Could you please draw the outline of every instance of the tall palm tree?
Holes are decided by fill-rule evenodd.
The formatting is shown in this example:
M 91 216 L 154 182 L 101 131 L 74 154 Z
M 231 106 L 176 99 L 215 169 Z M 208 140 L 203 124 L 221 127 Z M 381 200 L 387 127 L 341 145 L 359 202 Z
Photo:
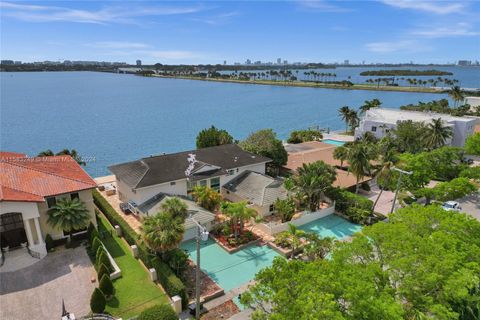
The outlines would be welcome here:
M 303 164 L 302 167 L 298 168 L 294 176 L 290 179 L 293 189 L 296 193 L 298 199 L 302 202 L 306 203 L 310 211 L 315 212 L 318 208 L 322 195 L 332 184 L 336 178 L 336 173 L 333 167 L 321 161 L 319 161 L 309 164 Z
M 235 240 L 236 242 L 238 239 L 238 230 L 237 226 L 240 221 L 240 232 L 242 232 L 244 227 L 244 222 L 249 219 L 256 215 L 256 211 L 252 208 L 248 208 L 246 202 L 237 202 L 235 203 L 223 203 L 222 208 L 222 212 L 229 218 L 234 232 Z
M 375 108 L 380 107 L 382 103 L 381 102 L 380 100 L 375 98 L 376 99 L 369 100 L 365 100 L 363 105 L 359 108 L 360 112 L 360 114 L 365 114 L 366 112 L 367 111 L 373 108 Z
M 429 149 L 433 149 L 438 148 L 445 145 L 446 140 L 452 137 L 453 133 L 451 127 L 444 126 L 442 119 L 438 118 L 439 119 L 432 119 L 432 122 L 427 125 L 427 129 L 425 133 L 424 138 L 425 146 Z
M 90 220 L 90 216 L 89 212 L 84 203 L 77 198 L 71 199 L 64 198 L 58 200 L 54 206 L 47 211 L 47 223 L 53 227 L 61 229 L 69 234 L 69 241 L 71 241 L 73 231 L 83 229 L 87 227 Z
M 358 125 L 360 120 L 358 114 L 356 110 L 350 110 L 349 114 L 348 115 L 348 122 L 351 129 L 352 134 L 353 133 L 355 129 Z
M 186 203 L 177 197 L 173 197 L 165 200 L 165 201 L 161 206 L 161 207 L 163 211 L 168 213 L 174 218 L 179 218 L 182 222 L 187 218 L 188 212 L 188 207 Z
M 345 120 L 346 126 L 346 132 L 348 132 L 349 122 L 350 109 L 348 106 L 344 106 L 340 108 L 339 108 L 338 112 L 344 122 Z
M 364 143 L 356 143 L 350 147 L 348 157 L 349 167 L 349 171 L 355 176 L 356 180 L 356 189 L 355 193 L 358 193 L 359 189 L 359 183 L 362 178 L 371 174 L 371 167 L 370 160 L 373 160 L 375 157 L 371 145 Z
M 68 155 L 72 157 L 79 165 L 85 166 L 86 164 L 86 162 L 82 160 L 77 151 L 74 149 L 68 150 L 70 149 L 64 149 L 56 153 L 56 155 Z
M 164 212 L 159 212 L 158 214 L 146 218 L 141 226 L 142 238 L 149 248 L 155 251 L 163 254 L 168 251 L 177 247 L 182 240 L 185 230 L 183 222 L 179 219 L 173 217 L 170 213 Z
M 340 161 L 340 167 L 343 167 L 343 164 L 346 159 L 347 161 L 348 153 L 348 148 L 344 146 L 338 146 L 340 147 L 336 147 L 333 152 L 333 158 Z
M 464 97 L 464 96 L 463 92 L 459 86 L 453 86 L 448 93 L 450 97 L 454 100 L 454 106 L 457 107 L 459 101 L 463 101 Z

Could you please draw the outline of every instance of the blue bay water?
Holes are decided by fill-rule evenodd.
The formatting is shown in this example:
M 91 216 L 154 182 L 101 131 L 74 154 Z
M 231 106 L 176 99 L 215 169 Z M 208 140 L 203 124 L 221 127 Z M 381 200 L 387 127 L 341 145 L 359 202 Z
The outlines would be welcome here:
M 226 129 L 237 139 L 244 139 L 249 133 L 262 128 L 273 128 L 283 140 L 291 130 L 317 125 L 324 128 L 341 129 L 345 126 L 338 116 L 338 108 L 345 105 L 357 108 L 366 100 L 379 98 L 385 107 L 398 107 L 406 104 L 443 98 L 447 95 L 433 94 L 324 89 L 220 83 L 189 80 L 150 78 L 107 73 L 83 72 L 38 72 L 34 73 L 1 73 L 0 149 L 26 153 L 32 156 L 45 149 L 59 150 L 65 148 L 74 148 L 83 156 L 96 158 L 85 167 L 92 176 L 108 175 L 107 166 L 113 164 L 155 154 L 174 152 L 195 148 L 195 136 L 202 129 L 212 125 Z

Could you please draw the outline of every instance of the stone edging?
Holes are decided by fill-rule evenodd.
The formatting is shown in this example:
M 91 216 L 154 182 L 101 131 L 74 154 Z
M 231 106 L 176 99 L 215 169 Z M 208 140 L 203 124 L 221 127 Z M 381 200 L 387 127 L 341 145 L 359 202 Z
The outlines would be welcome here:
M 248 246 L 256 244 L 262 241 L 262 238 L 260 237 L 257 239 L 247 243 L 231 249 L 227 247 L 217 239 L 213 236 L 210 237 L 222 248 L 230 254 L 234 253 L 243 249 Z

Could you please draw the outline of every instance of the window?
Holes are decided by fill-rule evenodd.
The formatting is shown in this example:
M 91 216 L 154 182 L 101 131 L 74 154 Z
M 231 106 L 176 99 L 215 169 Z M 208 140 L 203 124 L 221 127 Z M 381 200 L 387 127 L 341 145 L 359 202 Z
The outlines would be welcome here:
M 196 185 L 196 183 L 197 182 L 193 181 L 194 182 L 187 180 L 187 195 L 191 194 L 193 190 L 193 189 Z
M 273 204 L 272 203 L 269 207 L 269 212 L 273 212 L 275 209 Z
M 235 169 L 230 169 L 228 170 L 227 171 L 227 175 L 230 175 L 228 176 L 233 175 L 235 174 Z
M 177 182 L 174 181 L 170 182 L 171 187 L 172 186 L 177 184 L 175 183 Z
M 207 186 L 207 180 L 201 180 L 200 182 L 199 180 L 199 185 L 203 187 Z
M 372 132 L 376 132 L 377 127 L 376 126 L 372 126 L 371 129 Z
M 56 198 L 54 197 L 48 197 L 50 198 L 46 198 L 48 208 L 50 208 L 56 205 Z
M 210 185 L 211 189 L 216 190 L 218 193 L 220 190 L 220 179 L 219 177 L 215 177 L 210 180 Z
M 79 197 L 79 193 L 72 193 L 70 194 L 71 200 L 77 199 L 81 199 Z

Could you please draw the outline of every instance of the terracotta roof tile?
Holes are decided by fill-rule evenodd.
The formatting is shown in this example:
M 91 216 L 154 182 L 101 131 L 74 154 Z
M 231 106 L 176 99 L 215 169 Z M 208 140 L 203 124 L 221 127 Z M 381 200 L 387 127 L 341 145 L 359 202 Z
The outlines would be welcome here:
M 2 152 L 1 155 L 7 154 L 8 156 L 0 158 L 0 200 L 5 201 L 43 201 L 44 197 L 94 188 L 96 185 L 95 181 L 69 156 L 36 157 L 32 158 L 12 156 L 12 153 L 6 153 Z

